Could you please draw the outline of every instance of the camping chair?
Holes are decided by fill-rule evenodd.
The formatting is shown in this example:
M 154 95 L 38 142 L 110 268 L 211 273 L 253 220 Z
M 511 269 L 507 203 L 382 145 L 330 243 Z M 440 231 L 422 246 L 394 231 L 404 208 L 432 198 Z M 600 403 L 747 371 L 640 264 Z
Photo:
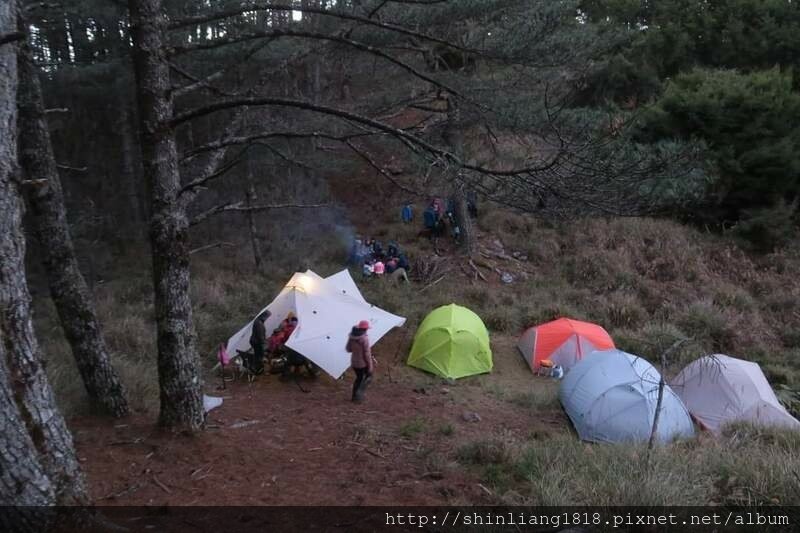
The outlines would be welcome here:
M 232 359 L 227 352 L 226 348 L 224 344 L 220 344 L 218 350 L 217 356 L 218 362 L 214 369 L 219 368 L 222 380 L 222 389 L 226 389 L 226 381 L 231 381 L 235 379 L 235 376 L 232 369 L 231 373 L 231 377 L 226 379 L 225 373 L 225 369 L 231 365 Z
M 536 375 L 540 375 L 549 376 L 552 374 L 552 370 L 555 365 L 550 359 L 544 359 L 540 361 L 539 367 L 537 370 Z

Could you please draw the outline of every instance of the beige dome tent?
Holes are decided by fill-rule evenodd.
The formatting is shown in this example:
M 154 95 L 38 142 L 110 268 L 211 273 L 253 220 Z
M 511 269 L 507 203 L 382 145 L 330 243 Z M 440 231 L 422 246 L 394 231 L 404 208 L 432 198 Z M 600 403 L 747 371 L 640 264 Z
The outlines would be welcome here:
M 689 411 L 701 425 L 718 434 L 725 424 L 737 421 L 744 421 L 759 425 L 779 426 L 800 429 L 800 422 L 788 413 L 780 403 L 758 364 L 721 354 L 699 358 L 685 367 L 671 382 L 672 388 L 684 403 Z

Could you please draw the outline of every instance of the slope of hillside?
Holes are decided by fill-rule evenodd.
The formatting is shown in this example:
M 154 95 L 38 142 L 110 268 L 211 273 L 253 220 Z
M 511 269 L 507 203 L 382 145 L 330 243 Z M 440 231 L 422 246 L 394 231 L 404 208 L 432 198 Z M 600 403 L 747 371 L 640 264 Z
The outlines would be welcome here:
M 672 360 L 671 374 L 683 363 L 705 353 L 722 352 L 759 362 L 774 385 L 796 389 L 800 383 L 800 305 L 800 259 L 794 249 L 763 257 L 749 257 L 725 239 L 667 221 L 644 219 L 588 220 L 549 225 L 490 205 L 480 205 L 477 273 L 448 241 L 437 247 L 419 235 L 419 221 L 407 226 L 398 221 L 401 197 L 387 193 L 374 203 L 362 183 L 367 172 L 333 188 L 338 201 L 348 209 L 354 232 L 400 242 L 418 269 L 413 284 L 396 286 L 383 280 L 358 280 L 367 300 L 408 318 L 407 324 L 378 343 L 379 373 L 365 405 L 353 407 L 348 400 L 349 375 L 341 382 L 324 377 L 301 384 L 309 393 L 269 375 L 250 385 L 238 381 L 221 393 L 217 375 L 207 374 L 207 393 L 224 395 L 225 404 L 210 415 L 210 428 L 196 439 L 161 433 L 154 429 L 157 394 L 149 276 L 133 253 L 119 258 L 96 295 L 110 341 L 138 414 L 117 425 L 87 415 L 82 390 L 49 304 L 39 302 L 37 329 L 46 332 L 49 371 L 71 423 L 97 503 L 130 504 L 313 504 L 444 503 L 609 504 L 800 503 L 796 476 L 800 472 L 799 435 L 738 426 L 717 440 L 707 435 L 656 450 L 648 460 L 644 448 L 589 445 L 578 441 L 557 400 L 555 382 L 532 375 L 515 348 L 517 334 L 526 326 L 564 315 L 601 323 L 621 348 L 654 360 L 679 337 L 691 339 Z M 210 368 L 215 348 L 276 293 L 301 261 L 325 276 L 342 268 L 347 250 L 340 240 L 312 232 L 298 236 L 303 246 L 272 251 L 265 271 L 255 274 L 248 246 L 210 251 L 195 258 L 193 288 L 199 345 Z M 452 301 L 470 307 L 482 317 L 491 331 L 495 372 L 448 384 L 403 364 L 417 326 L 429 310 Z M 301 479 L 315 479 L 319 489 L 298 491 Z M 501 273 L 512 274 L 513 283 L 502 283 Z

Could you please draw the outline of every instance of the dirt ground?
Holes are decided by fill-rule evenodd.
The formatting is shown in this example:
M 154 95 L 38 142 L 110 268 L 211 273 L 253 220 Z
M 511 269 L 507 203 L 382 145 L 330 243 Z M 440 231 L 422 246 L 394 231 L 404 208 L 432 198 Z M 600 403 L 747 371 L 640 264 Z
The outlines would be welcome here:
M 420 505 L 492 503 L 492 496 L 467 469 L 454 460 L 458 447 L 485 437 L 510 432 L 519 437 L 563 430 L 567 423 L 560 411 L 537 412 L 509 401 L 506 391 L 553 386 L 544 378 L 535 378 L 511 345 L 495 346 L 495 372 L 449 384 L 392 360 L 401 332 L 394 332 L 377 344 L 375 351 L 380 366 L 363 405 L 349 402 L 352 374 L 339 381 L 326 376 L 283 382 L 276 375 L 262 376 L 250 386 L 245 379 L 227 383 L 227 390 L 219 390 L 219 376 L 208 376 L 207 394 L 224 397 L 223 405 L 209 413 L 207 430 L 193 437 L 157 430 L 154 418 L 136 417 L 116 423 L 98 418 L 75 419 L 71 424 L 94 502 L 99 505 Z

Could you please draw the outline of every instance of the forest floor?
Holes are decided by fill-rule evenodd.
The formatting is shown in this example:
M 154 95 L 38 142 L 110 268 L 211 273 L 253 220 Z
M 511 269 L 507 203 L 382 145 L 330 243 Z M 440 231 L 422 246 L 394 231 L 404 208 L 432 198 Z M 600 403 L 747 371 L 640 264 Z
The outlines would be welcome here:
M 379 368 L 362 405 L 348 401 L 353 377 L 348 373 L 342 381 L 324 377 L 283 381 L 276 375 L 263 375 L 250 385 L 246 379 L 228 382 L 225 391 L 208 381 L 208 394 L 223 397 L 223 404 L 209 413 L 207 430 L 193 438 L 157 430 L 152 417 L 138 416 L 115 425 L 99 418 L 83 417 L 71 421 L 78 451 L 86 473 L 94 502 L 104 505 L 431 505 L 443 503 L 487 503 L 492 493 L 474 474 L 457 464 L 459 445 L 489 434 L 543 435 L 567 428 L 567 421 L 556 405 L 538 412 L 507 400 L 512 392 L 522 393 L 548 382 L 547 378 L 532 378 L 523 360 L 509 350 L 496 352 L 494 373 L 475 380 L 452 383 L 417 374 L 391 358 L 399 339 L 397 331 L 376 346 Z M 498 387 L 505 389 L 503 394 L 491 394 Z

